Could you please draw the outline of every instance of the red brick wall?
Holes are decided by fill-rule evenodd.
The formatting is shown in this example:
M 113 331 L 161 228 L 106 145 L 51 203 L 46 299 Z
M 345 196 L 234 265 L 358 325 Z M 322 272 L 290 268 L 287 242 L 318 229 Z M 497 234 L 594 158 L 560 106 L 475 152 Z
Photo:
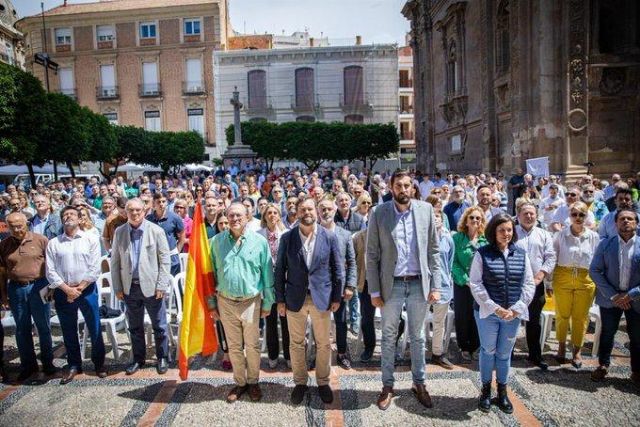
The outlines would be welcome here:
M 93 39 L 93 26 L 84 26 L 80 27 L 73 27 L 74 35 L 74 44 L 75 42 L 74 51 L 86 51 L 93 50 L 94 46 Z
M 170 19 L 168 20 L 161 20 L 159 24 L 160 45 L 172 44 L 176 44 L 180 42 L 180 19 Z
M 119 48 L 132 47 L 136 46 L 136 28 L 135 23 L 120 23 L 116 25 L 116 35 L 117 45 Z

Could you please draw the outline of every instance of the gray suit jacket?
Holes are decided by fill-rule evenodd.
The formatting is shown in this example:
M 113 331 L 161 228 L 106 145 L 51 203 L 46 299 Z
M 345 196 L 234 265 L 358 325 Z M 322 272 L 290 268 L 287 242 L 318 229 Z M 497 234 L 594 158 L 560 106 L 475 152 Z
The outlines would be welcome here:
M 384 301 L 388 301 L 391 296 L 394 279 L 394 273 L 398 256 L 395 241 L 392 232 L 396 225 L 394 203 L 392 199 L 376 207 L 370 214 L 367 238 L 366 265 L 366 275 L 370 294 L 379 293 Z M 416 200 L 411 200 L 417 236 L 418 254 L 422 279 L 422 284 L 425 301 L 427 300 L 431 289 L 437 290 L 441 288 L 441 270 L 439 251 L 439 243 L 434 222 L 433 208 L 430 204 Z
M 144 231 L 141 244 L 139 263 L 139 276 L 141 289 L 145 297 L 152 297 L 158 289 L 167 293 L 171 286 L 171 260 L 169 248 L 165 232 L 162 228 L 144 219 Z M 127 223 L 116 229 L 112 247 L 112 253 L 110 263 L 110 267 L 112 275 L 112 283 L 114 291 L 129 294 L 132 278 L 132 273 L 130 236 L 131 226 Z

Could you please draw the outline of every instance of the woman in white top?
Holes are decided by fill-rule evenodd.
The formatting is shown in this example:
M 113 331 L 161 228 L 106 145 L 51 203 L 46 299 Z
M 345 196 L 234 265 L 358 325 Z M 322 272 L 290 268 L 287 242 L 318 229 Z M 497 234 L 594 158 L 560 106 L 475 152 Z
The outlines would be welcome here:
M 267 348 L 269 360 L 268 362 L 271 369 L 275 369 L 277 365 L 279 353 L 278 322 L 278 317 L 280 318 L 281 329 L 282 333 L 283 355 L 288 366 L 291 367 L 289 349 L 289 336 L 287 318 L 283 316 L 278 316 L 277 310 L 277 305 L 273 304 L 270 314 L 266 318 L 266 330 Z M 281 211 L 279 205 L 272 203 L 266 205 L 261 218 L 261 229 L 257 232 L 267 239 L 274 266 L 275 268 L 280 238 L 287 230 L 283 223 Z
M 557 264 L 553 276 L 553 290 L 555 297 L 556 321 L 556 334 L 559 344 L 556 360 L 561 364 L 566 363 L 566 340 L 569 326 L 571 322 L 571 338 L 573 355 L 571 363 L 578 370 L 582 365 L 581 351 L 588 322 L 589 310 L 593 302 L 596 288 L 588 273 L 589 267 L 599 241 L 599 235 L 585 226 L 589 208 L 582 202 L 575 202 L 570 207 L 570 217 L 571 225 L 563 229 L 555 236 L 554 247 L 557 257 Z
M 81 207 L 77 209 L 78 211 L 79 223 L 79 227 L 84 233 L 93 234 L 97 237 L 98 241 L 102 242 L 101 234 L 97 227 L 94 226 L 89 208 L 87 207 Z M 106 254 L 106 250 L 104 248 L 101 242 L 101 254 L 104 255 Z
M 497 406 L 505 413 L 513 413 L 513 407 L 508 397 L 507 385 L 511 361 L 511 357 L 521 320 L 529 321 L 528 307 L 533 298 L 535 287 L 530 261 L 525 250 L 515 245 L 517 238 L 514 221 L 508 214 L 498 214 L 491 219 L 484 233 L 489 244 L 479 248 L 474 255 L 469 274 L 469 287 L 474 300 L 474 316 L 477 326 L 481 348 L 479 362 L 482 390 L 478 403 L 478 408 L 484 412 L 490 411 L 491 402 L 491 384 L 494 369 L 498 392 Z

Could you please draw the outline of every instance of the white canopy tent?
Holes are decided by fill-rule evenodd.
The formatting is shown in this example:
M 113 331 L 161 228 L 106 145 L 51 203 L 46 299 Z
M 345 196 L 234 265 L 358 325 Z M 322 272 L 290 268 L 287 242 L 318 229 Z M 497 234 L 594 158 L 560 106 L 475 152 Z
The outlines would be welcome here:
M 200 164 L 195 164 L 191 163 L 193 164 L 188 164 L 183 167 L 188 171 L 192 172 L 201 171 L 212 172 L 213 168 Z
M 157 166 L 147 165 L 143 165 L 132 163 L 127 163 L 118 167 L 118 172 L 125 172 L 129 173 L 140 172 L 160 172 L 163 170 Z
M 9 165 L 5 166 L 0 166 L 0 175 L 9 176 L 29 173 L 27 165 Z M 34 166 L 34 173 L 39 174 L 53 174 L 53 164 L 47 163 L 42 167 Z M 66 167 L 58 165 L 57 170 L 59 174 L 69 174 L 70 170 Z

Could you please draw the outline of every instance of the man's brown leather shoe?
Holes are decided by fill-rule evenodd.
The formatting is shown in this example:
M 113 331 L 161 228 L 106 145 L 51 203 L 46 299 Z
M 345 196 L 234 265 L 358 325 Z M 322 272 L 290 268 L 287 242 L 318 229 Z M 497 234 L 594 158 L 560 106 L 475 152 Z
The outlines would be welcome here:
M 599 382 L 604 380 L 608 373 L 608 368 L 605 366 L 598 366 L 591 374 L 591 380 L 595 382 Z
M 248 387 L 248 393 L 251 400 L 255 402 L 261 400 L 262 397 L 262 393 L 259 384 L 255 383 L 257 384 L 250 384 Z
M 81 370 L 77 368 L 74 367 L 70 368 L 66 376 L 65 376 L 61 379 L 60 384 L 63 385 L 70 383 L 75 377 L 77 375 L 82 373 L 82 370 Z
M 430 396 L 424 384 L 414 384 L 412 388 L 413 393 L 415 394 L 417 399 L 421 404 L 427 408 L 432 408 L 433 404 Z
M 393 396 L 393 388 L 390 386 L 384 386 L 381 393 L 379 394 L 377 402 L 377 406 L 382 410 L 386 410 L 390 406 Z
M 234 386 L 228 394 L 227 397 L 227 402 L 229 403 L 233 403 L 237 401 L 248 389 L 247 385 L 243 386 Z

